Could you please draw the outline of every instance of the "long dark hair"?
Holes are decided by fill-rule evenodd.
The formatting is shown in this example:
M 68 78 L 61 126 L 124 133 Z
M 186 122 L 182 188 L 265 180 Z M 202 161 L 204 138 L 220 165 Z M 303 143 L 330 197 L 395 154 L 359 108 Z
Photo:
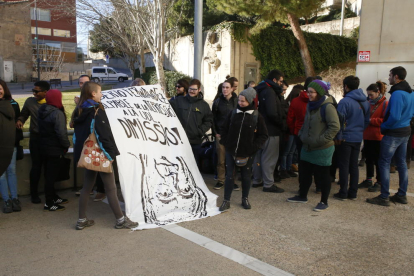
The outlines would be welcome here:
M 0 85 L 2 86 L 4 93 L 3 99 L 8 100 L 12 100 L 12 97 L 9 89 L 5 81 L 1 79 L 0 80 Z
M 386 91 L 385 90 L 385 86 L 383 82 L 379 81 L 376 81 L 378 82 L 369 85 L 366 90 L 368 91 L 369 89 L 369 91 L 380 92 L 381 95 L 384 95 Z

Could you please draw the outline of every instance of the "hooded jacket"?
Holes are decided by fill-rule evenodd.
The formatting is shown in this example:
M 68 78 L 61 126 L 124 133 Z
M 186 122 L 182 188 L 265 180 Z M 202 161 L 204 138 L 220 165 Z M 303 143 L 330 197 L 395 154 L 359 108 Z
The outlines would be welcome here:
M 309 103 L 309 98 L 307 92 L 308 91 L 301 91 L 300 95 L 292 100 L 288 111 L 287 120 L 287 124 L 289 128 L 291 134 L 298 135 L 299 131 L 302 127 L 306 113 L 307 105 L 308 101 Z
M 307 151 L 311 151 L 325 149 L 330 147 L 334 145 L 333 139 L 334 139 L 340 128 L 339 120 L 336 109 L 333 105 L 332 97 L 325 97 L 325 99 L 321 105 L 317 109 L 310 111 L 309 108 L 306 109 L 306 113 L 303 125 L 298 134 L 300 138 L 303 143 L 303 149 Z M 326 114 L 325 122 L 323 121 L 321 116 L 320 107 L 326 104 L 328 104 L 325 110 Z
M 38 113 L 38 126 L 40 137 L 40 148 L 42 152 L 47 155 L 52 155 L 57 156 L 62 155 L 67 152 L 67 150 L 70 146 L 70 144 L 67 133 L 66 118 L 62 110 L 59 109 L 54 106 L 48 104 L 44 104 L 39 108 Z
M 178 97 L 173 100 L 170 100 L 170 103 L 182 125 L 184 129 L 189 140 L 190 144 L 201 144 L 204 134 L 212 127 L 213 121 L 213 117 L 212 112 L 208 103 L 204 100 L 201 91 L 197 97 L 191 97 L 189 93 L 183 97 Z
M 410 136 L 411 133 L 410 124 L 411 119 L 414 115 L 414 94 L 409 84 L 404 80 L 392 86 L 389 92 L 391 94 L 385 116 L 384 121 L 381 125 L 381 133 L 385 135 L 401 137 Z
M 249 157 L 253 156 L 266 141 L 268 137 L 266 126 L 263 117 L 259 114 L 257 121 L 257 126 L 254 120 L 254 105 L 252 104 L 246 108 L 240 108 L 239 105 L 236 114 L 232 117 L 232 112 L 229 113 L 223 125 L 220 143 L 225 147 L 226 151 L 237 157 Z
M 370 105 L 365 94 L 364 94 L 362 89 L 356 89 L 347 93 L 342 100 L 339 101 L 337 109 L 340 114 L 344 115 L 346 127 L 338 133 L 337 140 L 343 140 L 346 142 L 353 142 L 358 143 L 362 142 L 363 137 L 363 133 L 366 128 L 369 124 L 370 114 Z
M 238 102 L 238 98 L 236 93 L 232 92 L 231 97 L 228 101 L 225 96 L 222 94 L 213 102 L 212 111 L 214 121 L 213 128 L 213 133 L 216 134 L 221 134 L 221 130 L 222 126 L 223 126 L 228 114 L 237 107 Z
M 82 111 L 80 115 L 77 115 L 74 120 L 74 128 L 75 132 L 74 137 L 74 152 L 75 164 L 77 164 L 81 154 L 83 147 L 84 143 L 90 134 L 93 127 L 93 123 L 95 122 L 95 134 L 101 149 L 109 161 L 115 160 L 113 159 L 120 154 L 114 139 L 108 119 L 105 111 L 99 108 L 98 103 L 88 100 L 81 109 Z M 95 110 L 98 109 L 96 116 L 95 115 Z
M 8 167 L 11 161 L 14 149 L 15 141 L 16 130 L 15 119 L 15 113 L 11 104 L 9 100 L 0 100 L 0 134 L 1 132 L 0 139 L 0 177 Z
M 259 104 L 258 109 L 260 113 L 263 117 L 268 131 L 268 136 L 281 136 L 287 128 L 286 119 L 286 114 L 284 108 L 282 104 L 282 88 L 277 84 L 271 80 L 266 79 L 266 80 L 260 83 L 256 88 L 258 94 L 258 98 Z
M 365 130 L 363 135 L 363 139 L 366 140 L 370 140 L 381 141 L 383 136 L 381 133 L 380 127 L 384 119 L 386 110 L 388 103 L 385 96 L 384 96 L 376 102 L 374 106 L 370 104 L 370 122 L 368 126 Z

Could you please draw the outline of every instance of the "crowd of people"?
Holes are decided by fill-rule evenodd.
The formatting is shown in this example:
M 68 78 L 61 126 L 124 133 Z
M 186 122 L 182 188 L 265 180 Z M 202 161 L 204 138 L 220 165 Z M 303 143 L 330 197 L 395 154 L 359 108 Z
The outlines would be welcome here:
M 232 193 L 240 188 L 235 182 L 240 171 L 241 188 L 241 205 L 246 209 L 250 209 L 249 192 L 251 187 L 270 193 L 284 193 L 283 189 L 276 184 L 287 178 L 298 177 L 298 193 L 286 201 L 296 203 L 307 203 L 310 186 L 315 183 L 315 192 L 322 195 L 314 210 L 321 211 L 327 210 L 331 187 L 339 170 L 339 191 L 332 196 L 339 200 L 355 200 L 359 189 L 367 189 L 371 192 L 380 192 L 379 196 L 366 199 L 367 203 L 389 206 L 390 202 L 407 204 L 406 196 L 408 183 L 407 156 L 411 156 L 412 132 L 414 112 L 414 95 L 410 86 L 405 80 L 407 73 L 403 67 L 395 67 L 389 71 L 390 99 L 386 98 L 386 84 L 380 81 L 373 83 L 366 88 L 366 95 L 360 87 L 360 79 L 354 75 L 343 78 L 343 98 L 338 102 L 330 93 L 330 84 L 319 77 L 308 77 L 303 85 L 295 85 L 288 96 L 285 95 L 289 85 L 284 79 L 284 74 L 278 70 L 271 70 L 264 80 L 257 84 L 253 82 L 247 83 L 244 90 L 238 93 L 238 78 L 228 76 L 224 82 L 220 83 L 212 107 L 204 100 L 201 81 L 195 79 L 191 80 L 181 79 L 176 82 L 176 96 L 170 99 L 170 103 L 183 127 L 191 146 L 197 165 L 201 165 L 200 150 L 204 137 L 210 129 L 215 139 L 216 173 L 217 182 L 213 188 L 217 190 L 224 188 L 224 199 L 219 208 L 220 212 L 229 209 Z M 66 115 L 62 100 L 62 93 L 56 89 L 51 89 L 47 81 L 39 81 L 34 84 L 33 95 L 26 100 L 21 110 L 17 102 L 13 100 L 6 83 L 0 79 L 0 129 L 1 133 L 0 180 L 0 191 L 4 202 L 3 213 L 20 212 L 21 206 L 17 193 L 16 161 L 18 157 L 23 126 L 30 116 L 30 138 L 29 147 L 31 156 L 30 187 L 31 202 L 35 204 L 42 203 L 38 191 L 42 168 L 45 174 L 45 198 L 44 211 L 62 211 L 68 200 L 60 197 L 54 187 L 59 171 L 59 158 L 68 151 L 70 144 L 67 132 Z M 111 164 L 119 153 L 104 109 L 101 103 L 102 94 L 100 85 L 90 81 L 89 75 L 79 77 L 80 96 L 75 98 L 76 107 L 71 116 L 69 126 L 74 129 L 74 164 L 80 158 L 84 142 L 92 130 L 96 135 L 102 151 Z M 97 192 L 94 201 L 100 201 L 107 197 L 116 220 L 115 228 L 133 228 L 139 226 L 122 213 L 118 200 L 114 173 L 106 173 L 85 169 L 83 187 L 79 194 L 79 218 L 76 225 L 77 230 L 94 225 L 94 221 L 86 217 L 89 196 L 96 184 Z M 393 164 L 399 172 L 399 189 L 395 195 L 389 196 L 390 168 Z M 361 148 L 367 168 L 365 180 L 358 184 L 359 177 L 358 160 Z M 146 85 L 142 79 L 135 79 L 130 86 Z

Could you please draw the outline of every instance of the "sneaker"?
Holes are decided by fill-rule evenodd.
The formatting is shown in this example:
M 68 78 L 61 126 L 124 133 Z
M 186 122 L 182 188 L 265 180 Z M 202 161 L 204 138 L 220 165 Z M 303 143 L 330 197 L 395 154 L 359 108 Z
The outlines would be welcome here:
M 364 167 L 365 163 L 365 158 L 363 158 L 359 161 L 358 166 L 363 167 Z
M 63 199 L 58 196 L 56 196 L 54 200 L 53 199 L 54 204 L 67 204 L 69 201 L 67 199 Z
M 226 200 L 225 199 L 219 208 L 219 211 L 223 212 L 230 208 L 230 201 Z
M 280 177 L 281 179 L 285 179 L 290 178 L 290 176 L 286 170 L 281 170 L 280 173 Z
M 347 199 L 350 200 L 356 201 L 357 200 L 357 196 L 354 197 L 349 195 L 348 194 Z
M 367 179 L 362 182 L 358 184 L 358 188 L 368 188 L 372 186 L 372 180 L 369 180 Z
M 12 208 L 14 212 L 18 212 L 21 211 L 21 205 L 20 201 L 16 198 L 15 197 L 12 201 Z
M 41 200 L 39 196 L 32 196 L 31 198 L 31 202 L 34 204 L 40 204 L 41 202 Z
M 216 181 L 218 181 L 218 176 L 216 174 L 214 177 L 215 182 Z
M 347 200 L 347 196 L 342 195 L 339 193 L 337 193 L 333 195 L 334 198 L 339 200 L 343 201 Z
M 248 200 L 248 198 L 242 198 L 242 202 L 241 204 L 244 208 L 245 209 L 251 209 L 251 206 Z
M 236 184 L 234 184 L 234 186 L 233 190 L 236 191 L 240 191 L 240 187 Z
M 65 210 L 65 207 L 61 206 L 57 204 L 51 204 L 49 205 L 45 204 L 44 207 L 44 211 L 61 211 Z
M 287 202 L 300 203 L 306 203 L 308 202 L 307 198 L 303 198 L 297 195 L 293 197 L 287 199 Z
M 319 212 L 323 211 L 329 208 L 329 206 L 328 205 L 323 203 L 324 202 L 319 202 L 321 203 L 318 203 L 316 207 L 312 210 Z
M 291 170 L 287 171 L 287 173 L 288 173 L 290 177 L 296 177 L 299 175 L 297 174 Z
M 76 230 L 82 230 L 87 227 L 93 226 L 95 224 L 94 221 L 95 220 L 90 220 L 86 218 L 86 220 L 82 222 L 78 221 L 77 222 L 76 226 Z
M 256 184 L 252 184 L 252 188 L 256 188 L 264 186 L 263 185 L 263 181 L 262 183 Z
M 390 173 L 396 173 L 396 166 L 391 165 L 390 168 Z
M 124 220 L 122 222 L 118 222 L 117 220 L 115 227 L 117 229 L 121 229 L 126 228 L 130 229 L 135 228 L 139 225 L 138 222 L 134 222 L 130 220 L 127 216 L 124 216 Z
M 76 191 L 75 194 L 76 196 L 80 196 L 81 192 L 80 190 Z
M 394 203 L 408 204 L 406 203 L 408 203 L 407 198 L 406 196 L 402 196 L 398 195 L 398 193 L 395 194 L 388 199 Z
M 222 189 L 221 188 L 225 185 L 221 182 L 217 182 L 217 183 L 213 188 L 216 190 Z
M 377 192 L 381 190 L 381 184 L 377 182 L 375 184 L 368 188 L 368 192 Z
M 291 166 L 291 170 L 294 172 L 298 172 L 298 166 L 296 164 L 292 164 Z
M 274 183 L 281 183 L 282 178 L 281 178 L 279 174 L 275 174 L 274 177 Z
M 9 200 L 5 201 L 4 204 L 3 209 L 3 213 L 12 213 L 13 211 L 12 206 L 12 202 L 10 198 Z
M 98 192 L 95 197 L 93 201 L 96 202 L 98 202 L 104 200 L 106 198 L 106 194 L 104 193 L 100 193 Z
M 372 198 L 365 199 L 367 203 L 379 205 L 384 206 L 390 206 L 390 202 L 389 198 L 382 198 L 379 194 L 379 196 Z
M 263 192 L 281 193 L 285 192 L 284 191 L 284 189 L 280 188 L 275 185 L 270 186 L 272 187 L 263 187 Z

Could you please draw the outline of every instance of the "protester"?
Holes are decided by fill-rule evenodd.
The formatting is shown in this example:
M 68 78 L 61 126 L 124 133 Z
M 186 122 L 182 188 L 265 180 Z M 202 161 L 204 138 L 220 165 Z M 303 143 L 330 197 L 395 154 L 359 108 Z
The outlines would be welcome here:
M 203 98 L 203 94 L 201 91 L 201 81 L 194 79 L 189 83 L 188 94 L 183 97 L 176 97 L 170 100 L 170 103 L 181 123 L 189 140 L 197 164 L 199 167 L 199 154 L 201 147 L 202 139 L 206 132 L 212 127 L 213 121 L 213 116 L 209 105 Z
M 263 117 L 267 128 L 269 137 L 263 146 L 256 153 L 253 165 L 253 187 L 258 187 L 263 186 L 263 192 L 281 193 L 285 191 L 274 184 L 274 173 L 279 156 L 279 151 L 280 137 L 286 129 L 286 117 L 284 114 L 282 103 L 282 90 L 281 86 L 283 81 L 283 73 L 278 70 L 273 70 L 268 73 L 267 78 L 256 87 L 256 90 L 258 94 L 259 104 L 258 110 Z
M 384 91 L 384 84 L 380 81 L 378 81 L 368 86 L 367 92 L 370 105 L 370 121 L 368 126 L 365 130 L 363 135 L 364 143 L 364 149 L 366 168 L 366 179 L 358 185 L 358 188 L 368 188 L 368 191 L 373 192 L 379 191 L 381 187 L 381 183 L 378 162 L 380 151 L 380 143 L 383 136 L 380 127 L 384 119 L 386 110 L 388 103 L 385 96 L 381 91 Z M 373 185 L 372 179 L 374 176 L 374 165 L 376 170 L 376 176 L 377 182 Z
M 179 79 L 176 84 L 175 89 L 176 87 L 176 96 L 175 96 L 171 99 L 175 99 L 177 97 L 186 96 L 188 92 L 189 83 L 188 82 L 186 79 Z
M 30 172 L 30 184 L 31 202 L 35 204 L 40 204 L 41 200 L 38 194 L 38 187 L 41 175 L 41 171 L 43 166 L 43 161 L 41 157 L 40 142 L 40 137 L 38 127 L 38 110 L 40 106 L 46 103 L 45 97 L 47 92 L 50 88 L 50 84 L 46 81 L 38 81 L 34 83 L 34 89 L 32 89 L 34 97 L 27 98 L 24 104 L 16 123 L 17 128 L 22 129 L 25 122 L 30 116 L 30 126 L 29 130 L 30 134 L 30 138 L 29 145 L 31 161 L 32 164 Z
M 40 138 L 40 148 L 41 158 L 45 168 L 45 200 L 44 211 L 58 211 L 65 210 L 65 207 L 59 205 L 68 203 L 68 199 L 63 199 L 58 196 L 55 191 L 54 184 L 59 175 L 60 161 L 60 156 L 65 154 L 70 146 L 70 144 L 67 133 L 65 110 L 62 103 L 62 95 L 60 91 L 55 89 L 47 91 L 46 98 L 46 103 L 39 108 L 38 113 L 38 126 Z
M 281 141 L 279 145 L 280 158 L 278 160 L 278 164 L 277 164 L 274 179 L 280 178 L 280 180 L 292 177 L 297 177 L 297 173 L 293 172 L 291 168 L 293 156 L 296 149 L 296 147 L 292 148 L 294 146 L 293 137 L 291 142 L 289 139 L 290 134 L 287 126 L 284 132 L 281 137 Z M 282 95 L 281 101 L 283 108 L 284 113 L 284 117 L 287 118 L 289 107 L 289 102 L 284 97 L 287 91 L 289 84 L 284 80 L 282 84 L 282 92 L 281 97 Z M 288 168 L 286 168 L 286 159 L 289 154 L 290 164 Z
M 83 146 L 83 142 L 87 139 L 91 132 L 93 126 L 100 146 L 108 160 L 112 162 L 119 153 L 118 149 L 115 142 L 106 113 L 101 103 L 102 94 L 100 85 L 93 82 L 86 82 L 82 88 L 80 101 L 78 107 L 79 116 L 75 120 L 75 138 L 77 142 L 75 143 L 74 156 L 76 163 L 80 158 Z M 84 180 L 84 184 L 81 193 L 79 203 L 79 218 L 77 222 L 76 229 L 81 230 L 87 227 L 94 225 L 94 221 L 87 218 L 86 213 L 89 196 L 95 182 L 97 174 L 101 176 L 110 207 L 115 215 L 116 221 L 115 228 L 119 229 L 126 228 L 135 228 L 139 224 L 131 221 L 128 217 L 123 215 L 118 199 L 114 173 L 104 173 L 85 169 Z
M 256 95 L 256 91 L 249 87 L 241 92 L 238 98 L 237 110 L 232 111 L 228 114 L 225 122 L 222 128 L 222 134 L 220 142 L 225 147 L 226 155 L 226 166 L 227 170 L 224 193 L 224 200 L 219 209 L 220 211 L 224 211 L 230 208 L 230 200 L 234 185 L 234 177 L 233 172 L 238 161 L 237 158 L 242 158 L 246 164 L 242 166 L 239 165 L 242 178 L 242 206 L 246 209 L 252 209 L 248 199 L 251 182 L 251 167 L 254 155 L 260 147 L 264 144 L 268 137 L 265 123 L 263 117 L 254 108 L 253 100 Z M 223 88 L 224 86 L 228 83 L 223 83 Z
M 338 104 L 338 112 L 344 116 L 346 128 L 339 131 L 338 135 L 335 139 L 338 145 L 338 158 L 337 162 L 339 170 L 339 181 L 340 189 L 338 193 L 334 194 L 334 198 L 341 200 L 348 200 L 346 199 L 356 200 L 357 196 L 359 175 L 358 162 L 358 158 L 364 131 L 369 124 L 370 118 L 370 106 L 362 89 L 358 88 L 360 81 L 358 77 L 350 75 L 343 80 L 344 97 Z M 348 175 L 349 177 L 349 189 L 348 186 Z
M 250 81 L 247 83 L 247 87 L 252 87 L 252 88 L 256 86 L 256 82 L 254 81 Z
M 414 94 L 411 87 L 405 79 L 408 71 L 403 67 L 399 66 L 390 70 L 389 77 L 389 82 L 391 86 L 389 93 L 391 94 L 385 116 L 384 121 L 381 125 L 381 134 L 384 135 L 381 141 L 380 148 L 380 155 L 378 163 L 381 183 L 381 193 L 379 196 L 365 200 L 369 203 L 385 206 L 390 206 L 390 200 L 396 203 L 407 204 L 407 199 L 406 195 L 408 184 L 408 175 L 406 161 L 405 162 L 408 139 L 411 133 L 410 122 L 414 114 Z M 389 197 L 390 171 L 390 164 L 392 156 L 394 156 L 399 175 L 399 188 L 397 193 L 393 196 Z
M 228 80 L 222 83 L 222 93 L 220 97 L 213 102 L 212 109 L 213 118 L 214 122 L 213 127 L 213 132 L 215 135 L 216 139 L 217 165 L 217 178 L 218 182 L 214 187 L 214 189 L 221 189 L 224 185 L 226 169 L 225 168 L 225 150 L 224 146 L 220 143 L 222 128 L 226 119 L 228 114 L 236 108 L 238 101 L 236 93 L 232 92 L 233 82 Z M 235 190 L 238 190 L 240 188 L 235 183 Z
M 10 101 L 5 100 L 0 98 L 0 134 L 1 132 L 0 139 L 0 174 L 2 175 L 7 169 L 12 159 L 14 149 L 15 137 L 15 126 L 11 126 L 14 122 L 14 111 Z
M 319 80 L 314 80 L 308 86 L 308 92 L 309 100 L 303 125 L 299 132 L 299 136 L 303 144 L 300 156 L 299 173 L 299 180 L 300 184 L 299 195 L 287 199 L 288 202 L 307 203 L 307 195 L 312 182 L 312 177 L 314 175 L 315 183 L 321 190 L 321 200 L 314 209 L 314 211 L 323 211 L 329 208 L 328 199 L 331 187 L 331 182 L 329 176 L 329 171 L 334 150 L 334 144 L 333 140 L 340 128 L 339 119 L 331 97 L 326 96 L 329 89 L 330 85 L 323 81 Z M 323 107 L 325 110 L 324 115 L 321 113 Z
M 16 164 L 16 158 L 17 148 L 20 142 L 23 138 L 23 134 L 21 129 L 17 129 L 15 126 L 16 121 L 8 120 L 10 127 L 15 133 L 14 146 L 11 160 L 5 172 L 1 174 L 0 179 L 0 189 L 1 193 L 4 203 L 3 209 L 3 213 L 9 213 L 19 211 L 21 211 L 21 206 L 20 202 L 18 198 L 17 189 Z M 4 119 L 3 115 L 6 115 L 9 110 L 3 103 L 4 102 L 7 106 L 9 102 L 13 109 L 14 113 L 12 117 L 16 120 L 20 113 L 20 109 L 18 103 L 12 99 L 12 97 L 7 85 L 4 81 L 0 79 L 0 112 L 3 116 L 0 117 Z M 5 130 L 1 128 L 2 136 L 7 139 L 8 137 L 12 136 L 10 130 Z M 8 145 L 7 141 L 5 144 L 1 143 L 1 150 L 7 152 L 10 150 L 2 145 Z M 6 113 L 2 113 L 3 110 Z
M 144 80 L 140 78 L 137 78 L 133 80 L 130 85 L 131 87 L 134 86 L 145 86 L 146 84 Z
M 233 82 L 232 91 L 233 92 L 237 94 L 237 91 L 239 82 L 237 78 L 235 77 L 230 77 L 225 80 L 227 80 L 231 82 Z

